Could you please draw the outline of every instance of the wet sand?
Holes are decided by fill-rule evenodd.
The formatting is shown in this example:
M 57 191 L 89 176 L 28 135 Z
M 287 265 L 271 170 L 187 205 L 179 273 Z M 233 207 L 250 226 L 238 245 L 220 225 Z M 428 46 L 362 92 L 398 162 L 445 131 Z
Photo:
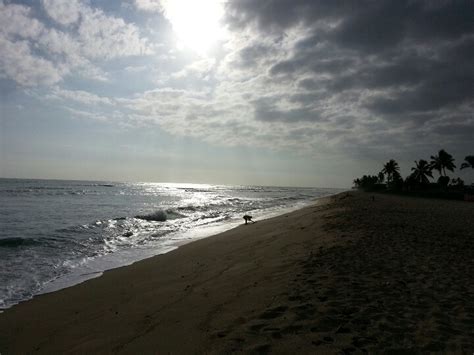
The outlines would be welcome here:
M 396 351 L 473 353 L 474 347 L 474 203 L 446 201 L 351 192 L 324 199 L 313 206 L 285 215 L 245 226 L 183 246 L 172 252 L 107 272 L 101 277 L 67 289 L 37 297 L 14 307 L 0 315 L 0 354 L 43 353 L 128 353 L 133 354 L 170 353 L 318 353 L 323 352 L 336 353 Z

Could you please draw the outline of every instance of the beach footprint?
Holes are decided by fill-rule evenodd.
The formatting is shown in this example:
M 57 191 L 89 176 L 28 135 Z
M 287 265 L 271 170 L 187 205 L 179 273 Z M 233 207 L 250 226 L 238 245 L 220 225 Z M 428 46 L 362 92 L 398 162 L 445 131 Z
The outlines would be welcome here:
M 262 319 L 273 319 L 279 317 L 285 313 L 285 311 L 289 308 L 286 306 L 278 306 L 280 307 L 273 308 L 265 311 L 261 314 L 259 318 Z

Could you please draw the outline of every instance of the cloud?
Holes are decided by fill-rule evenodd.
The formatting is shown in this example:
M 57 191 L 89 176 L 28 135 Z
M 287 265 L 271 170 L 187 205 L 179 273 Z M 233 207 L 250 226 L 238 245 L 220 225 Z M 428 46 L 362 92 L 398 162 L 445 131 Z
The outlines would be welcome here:
M 81 15 L 81 13 L 85 12 L 85 6 L 81 1 L 77 0 L 43 0 L 43 5 L 48 15 L 56 22 L 62 25 L 69 25 L 74 24 L 78 22 Z
M 62 71 L 50 62 L 40 57 L 33 55 L 27 41 L 17 41 L 15 42 L 9 41 L 4 38 L 0 38 L 0 77 L 8 78 L 12 78 L 21 85 L 25 86 L 29 86 L 41 84 L 50 85 L 56 83 L 61 80 Z
M 71 117 L 82 119 L 101 121 L 106 121 L 110 120 L 111 116 L 112 115 L 106 115 L 96 112 L 91 112 L 86 110 L 82 110 L 69 107 L 65 109 L 70 113 Z
M 311 107 L 303 107 L 285 108 L 288 106 L 277 102 L 283 100 L 280 98 L 264 98 L 262 99 L 258 99 L 253 102 L 254 110 L 254 116 L 256 120 L 268 122 L 277 122 L 275 121 L 288 122 L 311 121 L 316 121 L 320 120 L 320 113 Z
M 45 26 L 36 19 L 32 18 L 32 12 L 30 8 L 22 5 L 12 4 L 5 4 L 0 0 L 0 20 L 2 24 L 0 28 L 0 33 L 4 36 L 17 36 L 21 38 L 30 38 L 35 39 L 45 30 Z
M 155 12 L 159 12 L 163 11 L 162 1 L 158 0 L 135 0 L 135 6 L 139 9 L 145 11 Z
M 57 99 L 77 102 L 88 106 L 93 105 L 113 105 L 116 101 L 112 98 L 100 96 L 83 90 L 68 90 L 57 87 L 56 86 L 46 98 L 53 99 Z
M 264 1 L 236 0 L 227 3 L 227 20 L 234 34 L 246 34 L 232 54 L 233 60 L 227 61 L 225 71 L 258 73 L 253 84 L 254 91 L 247 93 L 254 106 L 254 120 L 268 123 L 265 130 L 272 131 L 276 122 L 286 126 L 293 135 L 285 136 L 288 142 L 308 139 L 307 143 L 314 146 L 323 136 L 340 148 L 381 144 L 380 140 L 368 137 L 384 136 L 384 145 L 401 145 L 406 150 L 424 140 L 428 142 L 436 131 L 438 144 L 444 139 L 450 142 L 457 129 L 441 129 L 438 121 L 446 123 L 455 114 L 465 118 L 454 127 L 470 126 L 473 122 L 459 114 L 474 104 L 474 68 L 471 63 L 474 53 L 474 24 L 469 14 L 474 13 L 474 3 L 466 1 L 362 1 L 272 0 Z M 312 141 L 304 135 L 295 136 L 293 132 L 303 132 L 307 123 L 312 123 L 319 133 L 312 136 Z M 350 130 L 341 129 L 348 122 L 341 122 L 340 117 L 350 117 Z
M 87 3 L 81 1 L 45 0 L 41 3 L 48 16 L 61 27 L 52 26 L 50 23 L 39 21 L 39 9 L 23 5 L 0 3 L 0 41 L 2 48 L 2 54 L 0 58 L 0 75 L 8 78 L 23 86 L 50 85 L 60 82 L 64 77 L 73 73 L 94 79 L 104 80 L 107 76 L 100 67 L 101 62 L 117 58 L 129 56 L 141 56 L 153 53 L 147 40 L 141 37 L 138 27 L 133 24 L 126 23 L 123 19 L 105 14 L 102 10 L 90 7 Z
M 166 25 L 166 16 L 156 15 L 163 12 L 163 2 L 156 0 L 134 0 L 126 11 L 140 10 L 124 19 L 82 1 L 43 0 L 40 8 L 0 2 L 2 26 L 0 30 L 0 74 L 24 86 L 51 85 L 49 97 L 62 101 L 82 117 L 112 117 L 123 124 L 157 126 L 173 135 L 192 137 L 218 145 L 263 147 L 273 149 L 285 149 L 312 154 L 384 154 L 438 144 L 452 144 L 459 149 L 469 147 L 464 132 L 471 132 L 474 103 L 474 23 L 470 16 L 474 11 L 474 3 L 466 1 L 444 1 L 402 0 L 398 1 L 296 0 L 231 0 L 225 5 L 228 34 L 211 57 L 192 56 L 173 47 L 160 47 L 160 54 L 168 58 L 151 68 L 146 60 L 126 61 L 122 58 L 147 56 L 156 49 L 144 35 L 159 32 L 150 30 L 152 19 Z M 125 69 L 127 78 L 150 73 L 159 77 L 155 87 L 133 82 L 134 94 L 115 97 L 112 89 L 109 97 L 73 85 L 61 87 L 61 81 L 70 75 L 113 81 L 106 69 L 109 62 Z M 95 110 L 84 109 L 87 104 Z
M 123 19 L 105 15 L 101 10 L 87 8 L 82 14 L 82 20 L 77 32 L 77 39 L 80 44 L 83 54 L 86 58 L 93 59 L 111 59 L 116 57 L 146 55 L 152 53 L 145 39 L 140 38 L 140 31 L 135 25 L 126 23 Z
M 197 79 L 209 79 L 209 75 L 213 72 L 215 64 L 215 59 L 211 58 L 204 57 L 204 58 L 197 60 L 190 64 L 185 66 L 184 68 L 177 72 L 172 74 L 172 77 L 177 78 L 186 78 L 193 77 Z
M 59 81 L 64 72 L 63 69 L 56 67 L 49 61 L 34 53 L 30 44 L 30 40 L 37 40 L 42 34 L 46 30 L 44 25 L 36 19 L 31 19 L 31 10 L 27 7 L 19 5 L 6 5 L 2 2 L 0 2 L 0 31 L 0 76 L 6 78 L 14 79 L 19 85 L 28 86 L 39 84 L 53 84 Z
M 434 127 L 433 132 L 439 135 L 444 135 L 448 134 L 455 139 L 459 139 L 466 140 L 472 142 L 472 138 L 474 135 L 474 122 L 470 121 L 470 122 L 462 124 L 447 124 L 441 125 Z

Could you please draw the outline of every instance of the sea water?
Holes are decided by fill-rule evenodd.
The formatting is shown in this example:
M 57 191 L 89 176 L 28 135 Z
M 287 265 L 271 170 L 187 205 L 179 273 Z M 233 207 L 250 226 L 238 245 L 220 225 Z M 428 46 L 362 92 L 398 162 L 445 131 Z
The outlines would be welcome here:
M 257 220 L 281 214 L 308 204 L 317 198 L 343 191 L 338 189 L 213 185 L 168 183 L 129 183 L 45 180 L 0 179 L 0 308 L 5 308 L 41 293 L 60 289 L 99 275 L 105 270 L 129 264 L 135 261 L 172 250 L 182 244 L 226 230 L 242 223 L 242 214 L 250 214 Z

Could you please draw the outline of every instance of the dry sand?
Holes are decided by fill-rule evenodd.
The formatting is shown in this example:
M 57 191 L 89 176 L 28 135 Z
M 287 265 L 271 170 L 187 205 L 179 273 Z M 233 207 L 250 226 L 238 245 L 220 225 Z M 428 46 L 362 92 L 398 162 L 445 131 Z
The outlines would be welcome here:
M 47 353 L 122 353 L 141 354 L 226 353 L 238 351 L 261 353 L 382 352 L 411 350 L 417 352 L 474 352 L 474 203 L 432 200 L 351 192 L 328 198 L 315 205 L 290 214 L 234 229 L 225 233 L 186 245 L 173 252 L 107 272 L 101 277 L 67 289 L 34 298 L 0 314 L 0 354 Z

